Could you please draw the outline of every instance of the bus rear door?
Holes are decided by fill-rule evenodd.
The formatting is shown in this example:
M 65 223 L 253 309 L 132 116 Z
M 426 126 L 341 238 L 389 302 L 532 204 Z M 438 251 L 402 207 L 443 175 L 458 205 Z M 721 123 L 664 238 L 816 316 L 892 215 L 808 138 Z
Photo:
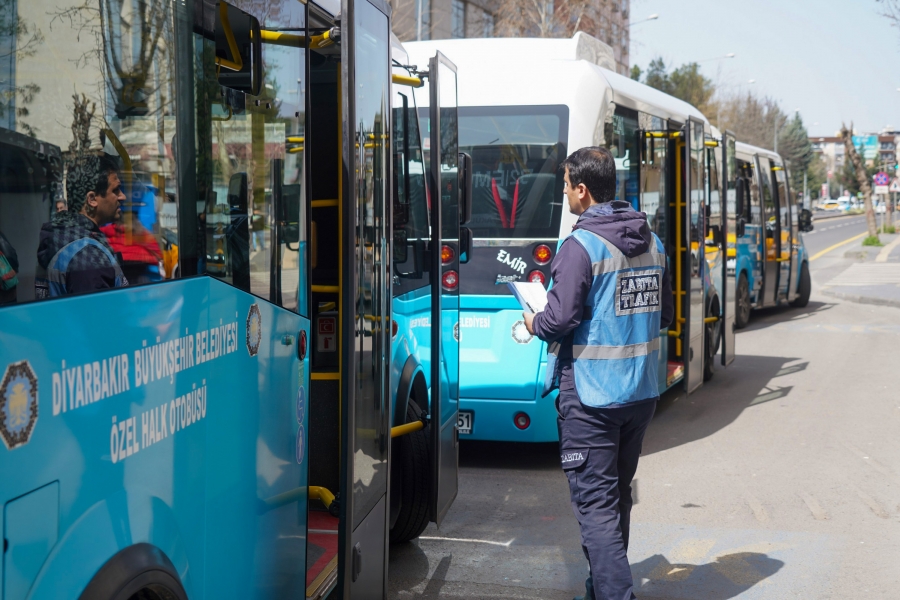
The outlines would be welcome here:
M 675 158 L 682 163 L 678 167 L 678 174 L 682 174 L 681 185 L 676 185 L 676 210 L 680 216 L 681 226 L 678 232 L 681 236 L 680 242 L 676 239 L 676 252 L 681 263 L 681 273 L 680 290 L 675 293 L 684 296 L 683 316 L 678 314 L 676 318 L 684 318 L 683 340 L 686 344 L 684 357 L 685 365 L 685 389 L 690 393 L 703 383 L 705 295 L 706 286 L 705 245 L 705 197 L 704 127 L 702 122 L 689 119 L 683 128 L 683 143 Z

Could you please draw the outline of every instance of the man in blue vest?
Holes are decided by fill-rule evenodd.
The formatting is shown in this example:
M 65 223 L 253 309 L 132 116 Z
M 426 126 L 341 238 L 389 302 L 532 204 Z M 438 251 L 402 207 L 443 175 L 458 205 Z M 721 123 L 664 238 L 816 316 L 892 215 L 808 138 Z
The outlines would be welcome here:
M 560 166 L 565 169 L 565 189 L 570 211 L 580 216 L 570 235 L 565 239 L 551 265 L 553 287 L 548 293 L 548 304 L 542 312 L 524 315 L 527 329 L 548 344 L 548 364 L 544 395 L 558 388 L 557 411 L 562 466 L 568 478 L 574 513 L 580 525 L 583 550 L 590 566 L 584 599 L 631 600 L 635 598 L 627 551 L 632 500 L 631 483 L 635 475 L 644 435 L 655 410 L 658 393 L 659 332 L 673 321 L 673 300 L 664 247 L 658 237 L 650 231 L 645 213 L 635 211 L 628 202 L 616 201 L 616 170 L 614 158 L 606 148 L 590 147 L 575 151 Z

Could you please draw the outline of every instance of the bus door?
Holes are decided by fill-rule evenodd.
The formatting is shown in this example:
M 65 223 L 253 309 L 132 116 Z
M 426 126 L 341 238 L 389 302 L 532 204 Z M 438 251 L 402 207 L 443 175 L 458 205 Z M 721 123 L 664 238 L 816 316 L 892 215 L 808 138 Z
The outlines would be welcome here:
M 721 148 L 721 158 L 724 196 L 721 219 L 722 227 L 722 245 L 725 250 L 725 259 L 720 266 L 722 287 L 719 291 L 722 305 L 721 347 L 721 363 L 725 367 L 735 359 L 735 329 L 734 325 L 736 305 L 736 253 L 737 230 L 737 200 L 736 138 L 732 132 L 726 131 L 723 136 L 723 142 Z
M 779 270 L 777 300 L 787 301 L 790 291 L 790 282 L 794 280 L 798 271 L 797 256 L 797 246 L 794 242 L 799 239 L 797 219 L 797 204 L 791 200 L 788 187 L 787 172 L 782 164 L 773 163 L 773 173 L 777 195 L 778 219 L 780 229 L 779 236 L 780 247 L 778 256 Z
M 777 198 L 774 187 L 774 175 L 769 157 L 757 156 L 758 167 L 757 169 L 762 207 L 763 251 L 763 264 L 762 289 L 757 301 L 757 307 L 774 305 L 777 301 L 778 293 L 778 277 L 780 265 L 781 249 L 781 226 L 778 216 Z
M 661 240 L 667 253 L 671 277 L 676 278 L 675 272 L 680 273 L 680 267 L 676 267 L 673 242 L 674 236 L 671 202 L 667 180 L 672 169 L 667 162 L 669 154 L 670 137 L 673 132 L 666 131 L 664 127 L 665 123 L 658 119 L 653 131 L 641 130 L 638 135 L 641 156 L 639 178 L 639 209 L 646 214 L 649 227 Z M 679 381 L 684 373 L 683 364 L 680 360 L 680 341 L 677 337 L 681 331 L 681 324 L 676 320 L 668 329 L 661 332 L 661 343 L 659 357 L 659 391 L 667 389 Z M 681 308 L 681 303 L 676 297 L 676 309 Z
M 682 289 L 686 292 L 684 301 L 684 332 L 683 339 L 686 344 L 685 355 L 685 388 L 689 393 L 703 384 L 705 294 L 707 273 L 705 263 L 705 142 L 703 122 L 688 119 L 683 129 L 684 133 L 683 152 L 677 153 L 682 162 L 680 171 L 683 175 L 682 185 L 676 188 L 676 203 L 683 226 L 679 229 L 684 247 L 676 242 L 681 253 L 682 269 Z
M 458 489 L 458 463 L 459 349 L 459 272 L 460 256 L 468 254 L 467 243 L 462 242 L 460 234 L 459 171 L 457 67 L 439 52 L 429 62 L 430 110 L 430 141 L 429 162 L 431 199 L 440 205 L 432 206 L 431 221 L 434 244 L 431 259 L 432 272 L 441 276 L 432 277 L 432 296 L 441 300 L 432 304 L 432 349 L 439 349 L 440 357 L 431 363 L 431 405 L 430 409 L 433 461 L 433 477 L 431 519 L 439 525 L 456 496 Z
M 720 140 L 706 138 L 705 143 L 706 183 L 706 205 L 705 214 L 706 222 L 704 243 L 706 256 L 706 265 L 710 285 L 705 302 L 705 351 L 704 376 L 706 381 L 712 377 L 716 354 L 720 346 L 725 316 L 729 311 L 723 300 L 725 281 L 725 270 L 722 266 L 727 262 L 725 237 L 724 208 L 722 198 L 720 154 Z

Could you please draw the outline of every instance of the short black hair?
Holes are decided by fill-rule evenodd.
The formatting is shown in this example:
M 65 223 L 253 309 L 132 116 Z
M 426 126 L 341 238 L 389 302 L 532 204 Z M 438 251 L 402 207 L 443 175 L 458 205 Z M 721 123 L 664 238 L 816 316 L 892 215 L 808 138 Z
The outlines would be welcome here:
M 573 187 L 581 184 L 585 185 L 596 203 L 602 203 L 610 202 L 615 199 L 616 185 L 616 170 L 615 161 L 609 150 L 603 147 L 593 146 L 579 149 L 572 153 L 561 163 L 560 168 L 564 170 L 568 169 L 569 179 Z
M 89 154 L 78 157 L 68 165 L 66 177 L 66 192 L 69 209 L 75 212 L 80 212 L 86 201 L 87 194 L 92 191 L 101 196 L 107 195 L 109 187 L 109 178 L 111 174 L 118 174 L 118 167 L 112 160 L 94 155 Z

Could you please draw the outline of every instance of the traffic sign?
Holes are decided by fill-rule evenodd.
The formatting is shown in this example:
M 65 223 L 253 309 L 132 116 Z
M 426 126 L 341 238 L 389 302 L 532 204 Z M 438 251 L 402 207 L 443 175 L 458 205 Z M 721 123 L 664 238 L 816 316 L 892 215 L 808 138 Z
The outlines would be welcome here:
M 874 193 L 877 195 L 885 195 L 889 193 L 889 186 L 885 185 L 876 185 L 874 189 Z
M 874 182 L 875 186 L 886 186 L 890 184 L 890 179 L 888 175 L 884 172 L 880 172 L 874 175 Z
M 894 179 L 894 180 L 891 185 L 889 191 L 892 192 L 900 192 L 900 179 Z

